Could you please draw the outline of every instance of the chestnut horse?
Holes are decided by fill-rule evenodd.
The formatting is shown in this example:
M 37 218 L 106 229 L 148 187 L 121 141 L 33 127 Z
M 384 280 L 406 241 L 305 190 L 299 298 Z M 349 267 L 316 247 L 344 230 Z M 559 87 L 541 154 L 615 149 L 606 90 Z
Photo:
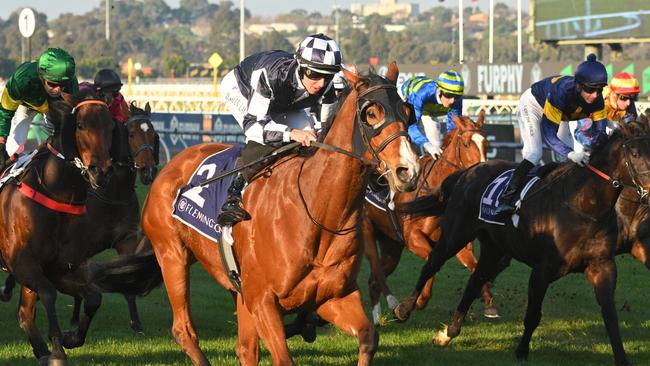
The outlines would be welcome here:
M 444 209 L 441 238 L 421 272 L 415 291 L 394 310 L 398 319 L 405 320 L 413 309 L 420 291 L 429 277 L 434 273 L 469 240 L 479 237 L 481 252 L 477 269 L 471 276 L 460 303 L 452 317 L 449 327 L 435 337 L 439 343 L 446 344 L 460 333 L 462 321 L 482 285 L 499 271 L 498 263 L 506 254 L 531 266 L 524 333 L 516 350 L 516 356 L 520 359 L 528 358 L 531 336 L 541 320 L 541 307 L 546 291 L 551 283 L 569 273 L 584 272 L 595 291 L 617 366 L 630 365 L 621 340 L 614 298 L 617 274 L 614 258 L 621 230 L 615 208 L 622 191 L 633 191 L 637 196 L 636 200 L 647 204 L 650 187 L 650 127 L 633 121 L 614 132 L 606 144 L 592 154 L 590 168 L 580 168 L 572 162 L 564 164 L 549 173 L 533 186 L 528 196 L 523 200 L 517 228 L 509 221 L 503 226 L 487 223 L 479 220 L 478 210 L 486 187 L 505 170 L 513 168 L 513 164 L 495 160 L 452 175 L 442 184 L 442 201 L 431 199 L 427 202 L 437 211 Z
M 39 147 L 38 151 L 20 177 L 20 181 L 10 179 L 0 191 L 0 251 L 9 271 L 23 288 L 18 313 L 19 324 L 27 334 L 35 355 L 41 364 L 63 365 L 67 362 L 63 348 L 74 343 L 60 328 L 55 309 L 57 290 L 69 294 L 83 296 L 86 302 L 86 317 L 92 318 L 101 301 L 101 294 L 84 286 L 78 279 L 81 272 L 85 275 L 85 262 L 89 256 L 84 242 L 74 240 L 77 233 L 73 228 L 83 217 L 84 205 L 89 186 L 96 188 L 104 186 L 112 168 L 109 154 L 113 128 L 113 122 L 106 103 L 96 99 L 84 99 L 65 94 L 62 100 L 50 100 L 48 118 L 55 127 L 54 135 Z M 35 303 L 39 298 L 44 305 L 49 325 L 48 336 L 52 343 L 51 353 L 35 325 Z
M 130 104 L 128 120 L 122 125 L 115 126 L 111 151 L 113 172 L 106 186 L 90 190 L 86 205 L 86 215 L 78 223 L 76 240 L 82 241 L 90 256 L 112 247 L 120 254 L 134 254 L 150 247 L 138 238 L 140 219 L 140 207 L 135 190 L 136 173 L 139 173 L 141 182 L 146 185 L 151 184 L 157 172 L 157 135 L 151 123 L 151 111 L 148 102 L 143 111 L 134 104 Z M 142 333 L 142 327 L 133 295 L 125 295 L 130 313 L 130 326 L 135 332 Z M 9 302 L 15 283 L 13 276 L 9 274 L 0 292 L 0 300 Z M 78 326 L 82 298 L 77 295 L 71 323 Z M 76 344 L 81 345 L 88 326 L 83 323 L 79 329 Z
M 185 185 L 199 163 L 207 157 L 229 146 L 217 143 L 203 144 L 188 148 L 173 158 L 154 182 L 144 207 L 142 221 L 144 232 L 150 240 L 162 272 L 169 299 L 173 309 L 173 336 L 195 365 L 210 365 L 198 344 L 198 338 L 189 313 L 188 294 L 189 266 L 196 260 L 224 287 L 236 296 L 239 335 L 237 353 L 242 365 L 253 365 L 259 362 L 259 339 L 263 340 L 272 357 L 274 366 L 294 364 L 286 343 L 282 320 L 286 313 L 315 311 L 324 319 L 359 339 L 359 365 L 370 365 L 378 344 L 378 335 L 365 314 L 356 280 L 363 249 L 356 230 L 361 216 L 364 195 L 370 169 L 379 168 L 395 191 L 406 191 L 415 188 L 418 171 L 417 159 L 408 140 L 406 124 L 410 110 L 400 98 L 395 87 L 398 71 L 396 64 L 392 62 L 385 79 L 373 73 L 364 77 L 345 71 L 346 78 L 352 87 L 342 101 L 334 120 L 330 123 L 322 145 L 330 148 L 318 150 L 307 156 L 293 155 L 282 158 L 258 175 L 246 188 L 243 200 L 253 219 L 238 223 L 233 227 L 234 251 L 240 264 L 242 293 L 237 293 L 222 264 L 219 251 L 214 243 L 172 217 L 169 210 L 180 188 Z
M 365 208 L 366 216 L 362 224 L 366 253 L 371 265 L 371 274 L 368 281 L 373 312 L 373 321 L 378 325 L 381 308 L 379 300 L 380 291 L 385 295 L 391 311 L 398 303 L 388 288 L 385 278 L 393 272 L 399 262 L 404 247 L 425 260 L 440 235 L 439 226 L 440 218 L 435 216 L 419 217 L 412 218 L 407 215 L 397 213 L 397 223 L 401 229 L 399 235 L 390 221 L 387 212 L 366 201 Z M 413 192 L 395 194 L 394 201 L 398 204 L 410 202 L 420 195 L 429 194 L 438 189 L 442 181 L 453 172 L 487 160 L 488 141 L 483 134 L 484 112 L 481 111 L 476 122 L 465 116 L 461 117 L 453 116 L 457 127 L 444 137 L 442 157 L 434 161 L 428 153 L 420 159 L 422 172 L 418 181 L 418 188 Z M 458 260 L 473 273 L 477 262 L 473 254 L 473 243 L 469 244 L 457 254 Z M 498 317 L 487 283 L 483 291 L 483 297 L 486 305 L 485 314 L 490 317 Z M 427 284 L 418 301 L 418 309 L 424 308 L 431 295 L 432 278 Z M 381 251 L 381 264 L 377 259 L 376 240 L 378 240 Z

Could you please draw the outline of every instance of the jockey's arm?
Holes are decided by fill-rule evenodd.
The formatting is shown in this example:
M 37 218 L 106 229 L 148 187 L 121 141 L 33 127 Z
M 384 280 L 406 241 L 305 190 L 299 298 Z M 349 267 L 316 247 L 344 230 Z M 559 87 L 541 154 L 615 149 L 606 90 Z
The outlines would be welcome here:
M 425 134 L 422 133 L 419 128 L 418 123 L 415 123 L 408 127 L 408 133 L 411 138 L 412 142 L 418 146 L 421 146 L 426 143 L 429 142 Z
M 0 142 L 5 142 L 6 138 L 9 134 L 11 125 L 11 121 L 14 115 L 20 104 L 20 100 L 12 98 L 7 87 L 5 87 L 0 98 L 0 138 L 1 138 Z
M 574 149 L 571 147 L 566 145 L 557 135 L 559 127 L 560 125 L 550 120 L 545 116 L 543 116 L 540 125 L 542 136 L 543 141 L 552 149 L 564 157 L 565 157 Z

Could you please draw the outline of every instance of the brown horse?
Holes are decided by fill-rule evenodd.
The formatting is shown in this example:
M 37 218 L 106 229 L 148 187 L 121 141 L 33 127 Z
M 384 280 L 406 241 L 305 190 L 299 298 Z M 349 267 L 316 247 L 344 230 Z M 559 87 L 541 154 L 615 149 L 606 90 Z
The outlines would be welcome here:
M 418 295 L 428 278 L 439 270 L 446 260 L 462 248 L 467 241 L 478 237 L 481 243 L 481 253 L 477 269 L 471 276 L 464 293 L 448 328 L 438 334 L 435 338 L 440 344 L 446 344 L 460 333 L 463 319 L 482 285 L 499 271 L 498 262 L 507 254 L 531 266 L 524 333 L 516 350 L 516 356 L 520 359 L 528 358 L 531 336 L 541 320 L 541 306 L 549 284 L 569 273 L 583 272 L 594 288 L 612 348 L 616 366 L 630 365 L 622 344 L 614 299 L 617 271 L 614 259 L 621 236 L 621 224 L 615 206 L 622 199 L 621 192 L 630 191 L 636 195 L 635 201 L 647 204 L 650 187 L 650 130 L 647 125 L 633 122 L 620 127 L 603 147 L 592 154 L 590 170 L 568 162 L 551 171 L 531 188 L 531 192 L 522 202 L 517 228 L 509 221 L 503 226 L 479 221 L 478 210 L 486 187 L 504 171 L 513 167 L 511 163 L 496 161 L 478 165 L 465 171 L 453 174 L 442 185 L 442 201 L 431 199 L 427 202 L 436 211 L 445 210 L 441 237 L 423 268 L 415 291 L 395 309 L 396 318 L 405 320 L 413 309 Z
M 392 294 L 386 283 L 386 277 L 392 273 L 398 264 L 404 247 L 425 260 L 440 235 L 440 218 L 435 216 L 417 217 L 396 213 L 400 231 L 399 235 L 385 211 L 366 201 L 365 208 L 366 217 L 362 224 L 366 254 L 371 264 L 371 275 L 368 281 L 374 322 L 378 324 L 381 311 L 379 299 L 380 291 L 384 294 L 391 310 L 399 303 Z M 421 158 L 420 163 L 423 168 L 418 181 L 418 188 L 413 192 L 395 194 L 394 200 L 396 204 L 410 202 L 420 195 L 429 194 L 438 189 L 442 181 L 453 172 L 487 160 L 488 141 L 483 134 L 484 112 L 481 110 L 476 123 L 465 116 L 459 117 L 453 116 L 457 127 L 444 137 L 442 157 L 435 161 L 427 154 Z M 457 254 L 457 259 L 473 273 L 477 263 L 473 253 L 473 243 L 469 244 Z M 482 294 L 486 304 L 485 315 L 491 317 L 498 317 L 487 283 Z M 431 295 L 432 277 L 418 300 L 418 309 L 424 308 Z M 381 250 L 381 264 L 379 262 L 375 243 L 377 239 Z
M 195 365 L 210 365 L 200 348 L 189 311 L 188 296 L 188 268 L 196 260 L 223 286 L 236 296 L 239 337 L 237 352 L 242 365 L 258 364 L 259 358 L 259 339 L 263 340 L 276 365 L 293 364 L 285 339 L 282 321 L 284 314 L 301 311 L 316 311 L 321 317 L 359 339 L 359 365 L 370 364 L 378 343 L 378 336 L 365 314 L 356 280 L 362 251 L 356 228 L 360 219 L 368 173 L 373 166 L 385 173 L 394 191 L 406 191 L 414 188 L 418 171 L 417 159 L 407 139 L 406 126 L 409 110 L 399 97 L 395 85 L 398 71 L 394 62 L 390 67 L 386 79 L 374 74 L 360 77 L 345 70 L 346 79 L 353 85 L 328 129 L 323 144 L 334 148 L 319 150 L 308 156 L 293 155 L 279 159 L 249 184 L 244 195 L 244 205 L 253 219 L 239 223 L 233 228 L 234 250 L 240 265 L 242 294 L 237 293 L 222 265 L 219 251 L 212 242 L 172 217 L 168 211 L 179 189 L 185 184 L 200 162 L 208 156 L 229 147 L 221 144 L 204 144 L 189 148 L 177 155 L 161 172 L 152 186 L 143 211 L 143 228 L 153 247 L 162 272 L 174 317 L 172 332 L 176 340 Z
M 55 309 L 57 290 L 69 294 L 83 296 L 86 302 L 86 317 L 92 318 L 101 301 L 101 294 L 84 286 L 78 279 L 81 271 L 85 275 L 85 262 L 89 256 L 83 243 L 72 244 L 77 233 L 71 228 L 83 218 L 84 205 L 89 186 L 96 188 L 104 186 L 111 169 L 110 151 L 113 123 L 107 105 L 100 100 L 64 95 L 62 100 L 51 100 L 48 118 L 55 126 L 54 136 L 41 146 L 21 176 L 5 185 L 0 193 L 0 251 L 9 271 L 23 287 L 18 314 L 19 324 L 27 334 L 35 355 L 41 364 L 62 365 L 66 363 L 66 357 L 63 347 L 71 344 L 70 339 L 61 332 Z M 46 310 L 49 327 L 48 334 L 53 348 L 51 353 L 36 327 L 35 320 L 35 303 L 39 298 Z
M 136 254 L 151 248 L 149 244 L 138 235 L 140 223 L 140 207 L 135 191 L 135 180 L 138 173 L 143 184 L 151 184 L 157 172 L 157 142 L 158 136 L 151 123 L 151 111 L 148 102 L 143 111 L 134 104 L 130 104 L 128 120 L 122 125 L 115 126 L 111 151 L 113 172 L 106 186 L 90 190 L 86 205 L 86 214 L 74 230 L 78 234 L 74 239 L 81 240 L 90 257 L 104 250 L 112 248 L 122 255 Z M 125 295 L 129 310 L 131 328 L 138 333 L 142 333 L 142 327 L 133 295 Z M 9 275 L 0 291 L 0 301 L 10 301 L 15 283 L 14 277 Z M 71 323 L 75 326 L 79 325 L 82 297 L 76 296 Z M 83 344 L 88 324 L 82 324 L 78 329 L 74 344 L 79 346 Z

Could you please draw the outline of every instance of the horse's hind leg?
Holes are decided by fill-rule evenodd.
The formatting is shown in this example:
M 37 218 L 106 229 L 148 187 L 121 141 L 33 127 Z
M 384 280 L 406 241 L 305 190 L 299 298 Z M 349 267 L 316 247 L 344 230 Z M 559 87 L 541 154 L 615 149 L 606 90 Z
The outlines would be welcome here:
M 259 336 L 263 341 L 270 354 L 271 354 L 274 366 L 285 365 L 294 365 L 294 361 L 291 357 L 286 341 L 286 336 L 283 323 L 282 315 L 275 295 L 267 291 L 258 295 L 255 299 L 248 302 L 248 306 L 253 306 L 255 308 L 247 307 L 255 322 L 255 327 Z
M 130 318 L 129 324 L 132 330 L 137 334 L 143 335 L 144 333 L 140 319 L 136 303 L 136 296 L 132 295 L 124 295 L 128 306 Z
M 139 241 L 137 237 L 137 232 L 134 232 L 127 236 L 122 240 L 115 244 L 115 248 L 119 255 L 134 255 L 140 251 L 140 248 L 144 241 Z M 144 334 L 136 303 L 136 296 L 132 295 L 124 295 L 129 310 L 130 320 L 129 324 L 132 330 L 137 334 Z
M 494 277 L 500 269 L 499 265 L 500 261 L 503 256 L 499 250 L 490 246 L 484 241 L 481 246 L 481 255 L 476 267 L 469 279 L 460 302 L 455 312 L 452 317 L 450 324 L 443 330 L 438 332 L 434 337 L 434 342 L 440 345 L 445 346 L 454 338 L 460 334 L 462 323 L 473 302 L 477 297 L 486 283 Z
M 360 291 L 357 290 L 342 298 L 334 298 L 327 301 L 317 309 L 318 314 L 323 318 L 336 326 L 340 329 L 356 337 L 359 342 L 358 366 L 365 365 L 370 365 L 378 346 L 379 336 L 374 327 L 367 318 L 363 308 Z
M 19 325 L 27 335 L 35 356 L 39 361 L 41 363 L 47 364 L 47 359 L 50 354 L 48 347 L 37 328 L 35 321 L 36 311 L 36 304 L 38 300 L 37 294 L 25 287 L 22 287 L 19 307 L 17 315 Z
M 619 327 L 617 313 L 614 302 L 615 291 L 617 275 L 617 269 L 614 260 L 602 261 L 596 264 L 590 264 L 585 272 L 587 279 L 594 287 L 596 298 L 601 308 L 601 312 L 610 341 L 614 356 L 616 366 L 626 366 L 630 364 L 622 344 Z
M 371 300 L 372 308 L 373 321 L 376 326 L 380 323 L 381 308 L 380 297 L 380 292 L 387 296 L 392 296 L 392 293 L 388 287 L 378 252 L 377 243 L 374 233 L 374 228 L 368 219 L 361 220 L 361 233 L 365 256 L 368 260 L 370 265 L 370 275 L 368 280 L 369 292 Z

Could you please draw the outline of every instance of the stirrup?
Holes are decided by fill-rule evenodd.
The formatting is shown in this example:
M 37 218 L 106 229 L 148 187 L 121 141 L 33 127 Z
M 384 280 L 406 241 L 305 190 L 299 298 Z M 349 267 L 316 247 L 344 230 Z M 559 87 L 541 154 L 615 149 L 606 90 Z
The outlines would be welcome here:
M 233 207 L 229 207 L 224 209 L 219 215 L 217 219 L 218 224 L 223 227 L 224 226 L 232 226 L 238 222 L 246 220 L 250 220 L 250 214 L 240 206 Z

